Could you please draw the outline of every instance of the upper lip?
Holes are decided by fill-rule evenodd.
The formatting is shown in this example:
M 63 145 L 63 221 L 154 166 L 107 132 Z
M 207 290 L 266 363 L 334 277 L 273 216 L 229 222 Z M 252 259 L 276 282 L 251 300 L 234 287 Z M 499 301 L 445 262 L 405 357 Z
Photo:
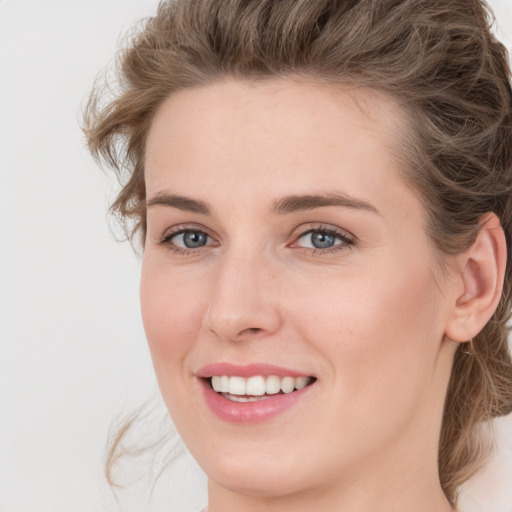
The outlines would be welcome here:
M 213 376 L 238 376 L 248 378 L 254 376 L 264 376 L 275 375 L 281 377 L 311 377 L 312 375 L 298 370 L 287 368 L 265 363 L 235 364 L 224 362 L 219 362 L 205 365 L 196 372 L 196 376 L 203 378 L 209 378 Z

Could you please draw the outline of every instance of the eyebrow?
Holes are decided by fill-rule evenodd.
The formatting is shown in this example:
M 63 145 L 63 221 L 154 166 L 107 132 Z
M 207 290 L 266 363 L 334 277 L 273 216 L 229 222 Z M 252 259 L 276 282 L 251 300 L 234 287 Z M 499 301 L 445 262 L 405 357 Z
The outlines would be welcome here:
M 379 214 L 378 210 L 368 202 L 354 198 L 342 193 L 328 193 L 316 195 L 291 195 L 280 198 L 273 201 L 272 211 L 277 214 L 282 215 L 296 212 L 312 210 L 317 208 L 333 206 L 368 211 L 374 213 Z M 175 208 L 181 210 L 206 215 L 211 215 L 211 208 L 206 202 L 179 195 L 158 193 L 146 202 L 146 206 L 149 208 L 156 205 L 161 205 Z
M 359 199 L 354 198 L 342 193 L 328 193 L 317 195 L 292 195 L 284 197 L 274 201 L 273 206 L 273 211 L 278 214 L 286 214 L 295 212 L 311 210 L 316 208 L 333 206 L 368 211 L 374 213 L 379 214 L 378 210 L 374 206 L 367 202 Z
M 205 202 L 178 195 L 158 193 L 146 202 L 146 206 L 149 208 L 156 205 L 161 205 L 175 208 L 181 210 L 206 215 L 210 215 L 211 211 L 209 206 Z

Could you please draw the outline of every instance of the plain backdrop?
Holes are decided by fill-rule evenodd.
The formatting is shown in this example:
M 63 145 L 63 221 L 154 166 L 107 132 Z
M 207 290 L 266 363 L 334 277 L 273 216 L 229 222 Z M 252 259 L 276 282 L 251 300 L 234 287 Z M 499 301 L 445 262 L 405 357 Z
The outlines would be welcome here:
M 116 189 L 115 179 L 99 171 L 85 149 L 79 123 L 81 109 L 97 72 L 111 61 L 120 35 L 138 19 L 154 12 L 157 0 L 89 0 L 83 3 L 66 0 L 0 0 L 0 439 L 0 512 L 166 511 L 197 512 L 206 501 L 206 479 L 188 454 L 177 460 L 172 471 L 164 476 L 150 500 L 148 478 L 118 494 L 117 501 L 104 480 L 102 464 L 109 425 L 116 414 L 133 409 L 155 394 L 157 388 L 139 314 L 138 293 L 139 261 L 128 244 L 115 243 L 105 211 Z M 470 482 L 463 497 L 464 512 L 512 512 L 512 418 L 499 420 L 500 441 L 497 455 L 487 469 Z M 491 1 L 497 15 L 499 37 L 512 49 L 512 0 Z

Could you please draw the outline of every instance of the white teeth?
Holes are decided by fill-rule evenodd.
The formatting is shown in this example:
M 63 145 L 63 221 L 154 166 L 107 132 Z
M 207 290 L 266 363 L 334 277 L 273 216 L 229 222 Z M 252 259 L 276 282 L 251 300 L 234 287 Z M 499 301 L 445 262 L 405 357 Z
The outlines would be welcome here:
M 289 393 L 293 391 L 295 386 L 295 379 L 292 377 L 283 377 L 281 381 L 281 390 L 285 393 Z
M 304 388 L 310 381 L 311 377 L 301 377 L 295 378 L 290 376 L 282 377 L 271 375 L 267 377 L 259 376 L 253 376 L 247 379 L 239 376 L 211 376 L 211 384 L 214 391 L 221 393 L 227 393 L 231 395 L 260 397 L 266 394 L 269 395 L 276 394 L 280 392 L 287 393 Z
M 215 391 L 220 391 L 221 387 L 221 376 L 212 376 L 211 381 L 212 386 Z
M 246 395 L 260 396 L 264 395 L 266 391 L 266 385 L 264 377 L 260 376 L 254 376 L 247 379 L 246 390 Z
M 229 392 L 229 384 L 230 380 L 229 376 L 225 376 L 225 375 L 220 377 L 219 390 L 221 392 Z
M 239 402 L 251 402 L 264 400 L 268 398 L 269 397 L 263 396 L 259 396 L 237 395 L 225 394 L 224 397 L 232 401 Z
M 267 377 L 266 382 L 266 393 L 269 394 L 274 394 L 278 393 L 281 389 L 281 379 L 274 375 L 272 375 Z
M 243 395 L 247 394 L 246 391 L 246 379 L 242 377 L 234 376 L 229 377 L 229 389 L 228 393 L 235 395 Z
M 305 387 L 308 383 L 309 382 L 309 378 L 307 377 L 300 377 L 295 379 L 295 389 L 299 390 Z

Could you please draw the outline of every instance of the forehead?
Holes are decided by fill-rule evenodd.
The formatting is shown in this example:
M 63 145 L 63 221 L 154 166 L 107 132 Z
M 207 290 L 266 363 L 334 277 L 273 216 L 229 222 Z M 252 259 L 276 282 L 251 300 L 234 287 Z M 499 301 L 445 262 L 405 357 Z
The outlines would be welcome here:
M 259 142 L 286 144 L 286 138 L 278 140 L 266 138 L 264 134 L 277 134 L 288 135 L 288 141 L 305 140 L 310 143 L 321 142 L 321 147 L 333 142 L 339 145 L 348 134 L 343 128 L 350 129 L 355 125 L 387 143 L 393 146 L 396 139 L 397 132 L 401 132 L 406 119 L 398 105 L 389 97 L 379 91 L 343 84 L 338 85 L 320 84 L 283 79 L 275 79 L 257 82 L 228 80 L 201 87 L 185 89 L 172 94 L 160 107 L 153 118 L 148 137 L 148 150 L 158 149 L 162 129 L 168 133 L 167 143 L 171 137 L 194 135 L 209 135 L 208 142 L 216 133 L 220 136 L 236 124 L 237 129 L 227 150 L 232 150 L 237 143 L 248 141 L 242 137 L 249 137 L 254 146 Z M 240 130 L 240 124 L 245 124 L 244 131 Z
M 230 80 L 203 87 L 184 90 L 170 96 L 155 114 L 147 139 L 145 170 L 148 196 L 173 188 L 184 194 L 228 195 L 254 189 L 261 190 L 261 198 L 273 192 L 278 195 L 301 193 L 332 187 L 357 196 L 370 196 L 381 193 L 391 186 L 405 186 L 398 172 L 398 159 L 394 157 L 406 119 L 397 105 L 384 95 L 367 89 L 345 86 L 319 85 L 288 80 L 272 80 L 254 83 Z

